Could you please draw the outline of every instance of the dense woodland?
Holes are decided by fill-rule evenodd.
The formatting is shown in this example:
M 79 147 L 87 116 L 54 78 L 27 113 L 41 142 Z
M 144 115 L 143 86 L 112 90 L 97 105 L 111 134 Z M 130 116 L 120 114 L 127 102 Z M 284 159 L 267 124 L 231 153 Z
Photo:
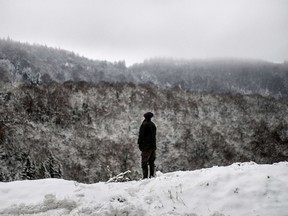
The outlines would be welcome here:
M 132 170 L 131 178 L 140 178 L 140 153 L 137 146 L 137 139 L 139 127 L 143 119 L 142 115 L 145 111 L 149 110 L 155 113 L 155 122 L 158 128 L 157 142 L 158 146 L 157 169 L 163 172 L 179 170 L 189 170 L 216 165 L 225 165 L 241 161 L 254 161 L 258 163 L 270 163 L 288 160 L 288 128 L 287 103 L 275 99 L 258 96 L 249 96 L 226 94 L 191 93 L 176 89 L 161 89 L 155 86 L 148 85 L 99 83 L 95 85 L 84 82 L 65 82 L 67 83 L 34 86 L 30 85 L 20 85 L 16 88 L 9 85 L 1 85 L 0 112 L 1 116 L 0 137 L 1 179 L 7 181 L 25 178 L 28 174 L 28 178 L 62 177 L 83 182 L 107 181 L 111 176 L 127 170 Z
M 157 170 L 164 172 L 179 170 L 190 170 L 217 165 L 227 165 L 235 162 L 254 161 L 258 163 L 271 163 L 288 160 L 288 103 L 286 99 L 287 81 L 287 65 L 258 62 L 208 62 L 182 61 L 176 64 L 177 60 L 151 60 L 127 68 L 124 62 L 113 63 L 98 61 L 92 61 L 69 52 L 40 46 L 17 43 L 10 40 L 0 40 L 0 181 L 11 181 L 21 179 L 58 178 L 70 179 L 90 183 L 100 181 L 106 181 L 111 177 L 131 169 L 130 179 L 141 179 L 140 152 L 137 145 L 138 130 L 143 119 L 143 112 L 150 111 L 155 113 L 154 121 L 158 128 L 157 141 Z M 200 77 L 206 77 L 206 87 L 210 86 L 209 82 L 215 79 L 223 89 L 202 89 L 200 81 L 189 84 L 189 80 L 200 67 L 203 73 L 197 72 Z M 227 82 L 235 82 L 242 78 L 242 84 L 230 91 Z M 231 80 L 225 78 L 231 67 Z M 248 76 L 239 76 L 244 70 Z M 222 71 L 213 71 L 214 66 Z M 257 87 L 251 88 L 253 81 Z M 178 83 L 181 78 L 186 82 Z M 198 89 L 196 83 L 200 84 Z
M 68 81 L 85 81 L 95 83 L 103 81 L 110 82 L 130 82 L 138 84 L 143 83 L 151 83 L 163 88 L 179 87 L 184 90 L 203 92 L 220 93 L 259 94 L 265 96 L 272 96 L 278 98 L 288 97 L 288 62 L 278 64 L 256 60 L 232 59 L 198 60 L 188 60 L 157 58 L 152 59 L 127 67 L 124 61 L 113 62 L 90 60 L 68 51 L 61 50 L 39 45 L 32 45 L 15 42 L 9 39 L 5 40 L 0 40 L 0 80 L 14 82 L 25 82 L 31 84 L 49 83 L 55 81 L 61 83 Z

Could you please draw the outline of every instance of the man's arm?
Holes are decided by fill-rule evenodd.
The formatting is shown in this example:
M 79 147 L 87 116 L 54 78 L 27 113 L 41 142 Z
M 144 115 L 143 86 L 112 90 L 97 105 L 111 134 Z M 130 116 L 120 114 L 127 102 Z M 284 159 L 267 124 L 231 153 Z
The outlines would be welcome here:
M 139 131 L 138 142 L 139 148 L 142 152 L 142 149 L 144 141 L 144 136 L 145 128 L 144 124 L 142 124 Z

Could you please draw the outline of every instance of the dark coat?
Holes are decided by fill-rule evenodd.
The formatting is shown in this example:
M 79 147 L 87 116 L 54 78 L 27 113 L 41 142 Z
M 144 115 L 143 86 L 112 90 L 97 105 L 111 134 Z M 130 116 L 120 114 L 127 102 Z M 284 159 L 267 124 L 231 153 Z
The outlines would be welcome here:
M 139 133 L 138 142 L 139 148 L 141 151 L 150 150 L 156 150 L 156 127 L 155 125 L 151 120 L 145 119 L 141 125 Z

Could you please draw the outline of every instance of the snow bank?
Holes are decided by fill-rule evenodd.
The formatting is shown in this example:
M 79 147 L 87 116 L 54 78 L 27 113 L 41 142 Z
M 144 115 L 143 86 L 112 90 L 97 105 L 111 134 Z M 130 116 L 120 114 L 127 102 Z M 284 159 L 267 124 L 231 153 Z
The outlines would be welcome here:
M 271 165 L 260 165 L 252 163 L 237 163 L 227 167 L 216 167 L 186 172 L 177 172 L 164 174 L 158 173 L 157 178 L 123 183 L 99 183 L 90 185 L 58 179 L 49 179 L 29 181 L 19 181 L 7 183 L 0 183 L 0 215 L 78 215 L 118 215 L 142 216 L 147 215 L 175 215 L 198 216 L 202 215 L 217 216 L 239 215 L 288 216 L 288 162 L 283 162 Z

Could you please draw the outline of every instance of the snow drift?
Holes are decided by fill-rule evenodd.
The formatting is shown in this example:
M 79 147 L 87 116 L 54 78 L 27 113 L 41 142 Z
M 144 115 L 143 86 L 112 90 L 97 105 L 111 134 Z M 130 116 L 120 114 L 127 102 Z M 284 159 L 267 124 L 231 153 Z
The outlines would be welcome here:
M 264 216 L 288 216 L 288 162 L 283 162 L 271 165 L 259 165 L 251 162 L 249 163 L 236 163 L 227 167 L 215 167 L 193 171 L 185 172 L 180 171 L 166 174 L 158 173 L 156 178 L 122 183 L 106 183 L 102 182 L 90 185 L 59 179 L 48 179 L 28 181 L 18 181 L 7 183 L 0 183 L 0 215 L 79 215 L 133 215 L 137 216 L 152 215 L 157 215 L 215 216 L 259 215 Z

